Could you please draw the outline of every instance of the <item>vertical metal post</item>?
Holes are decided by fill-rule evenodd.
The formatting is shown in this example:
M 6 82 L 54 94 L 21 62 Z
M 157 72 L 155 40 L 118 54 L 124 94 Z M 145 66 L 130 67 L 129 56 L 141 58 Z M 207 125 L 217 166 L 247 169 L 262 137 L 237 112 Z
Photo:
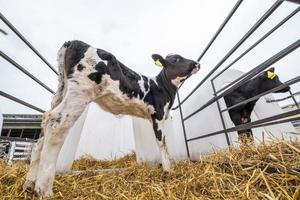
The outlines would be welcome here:
M 35 129 L 34 132 L 33 138 L 31 139 L 39 139 L 37 138 L 36 137 L 38 129 Z
M 20 138 L 22 138 L 24 130 L 23 128 L 20 135 Z
M 10 147 L 8 155 L 8 164 L 12 164 L 12 163 L 14 156 L 15 149 L 16 145 L 16 142 L 13 141 L 9 144 L 11 144 Z
M 186 148 L 188 159 L 190 159 L 190 154 L 189 150 L 188 143 L 187 139 L 185 126 L 183 118 L 182 109 L 180 102 L 179 92 L 177 92 L 177 98 L 179 106 L 180 115 L 182 126 L 183 131 L 184 135 L 184 137 Z
M 226 127 L 222 113 L 220 105 L 219 100 L 216 101 L 218 109 L 222 124 L 224 131 L 224 132 L 228 146 L 232 145 L 230 143 L 229 137 L 227 132 Z M 214 97 L 216 96 L 216 91 L 215 87 L 214 82 L 215 81 L 211 80 L 211 84 L 213 89 Z
M 10 137 L 11 131 L 11 129 L 9 129 L 7 136 L 8 137 Z
M 297 108 L 299 109 L 299 105 L 296 99 L 295 98 L 294 94 L 290 91 L 292 90 L 289 90 L 289 92 Z

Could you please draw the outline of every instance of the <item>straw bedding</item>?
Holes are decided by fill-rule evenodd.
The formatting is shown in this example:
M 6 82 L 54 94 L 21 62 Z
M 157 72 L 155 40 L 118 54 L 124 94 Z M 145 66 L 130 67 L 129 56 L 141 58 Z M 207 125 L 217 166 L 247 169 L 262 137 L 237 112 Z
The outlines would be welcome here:
M 263 144 L 257 147 L 244 147 L 241 149 L 232 149 L 216 153 L 209 156 L 202 156 L 199 162 L 182 161 L 175 165 L 170 174 L 164 174 L 159 166 L 136 165 L 134 153 L 114 161 L 97 161 L 91 158 L 86 157 L 74 162 L 73 169 L 78 172 L 57 176 L 54 185 L 54 199 L 164 199 L 274 199 L 300 199 L 300 142 L 294 142 L 278 141 L 268 145 Z M 28 166 L 22 162 L 16 162 L 12 166 L 8 166 L 4 161 L 0 161 L 0 198 L 5 199 L 38 199 L 23 191 L 22 187 Z M 114 171 L 108 171 L 102 172 L 101 169 L 117 169 Z

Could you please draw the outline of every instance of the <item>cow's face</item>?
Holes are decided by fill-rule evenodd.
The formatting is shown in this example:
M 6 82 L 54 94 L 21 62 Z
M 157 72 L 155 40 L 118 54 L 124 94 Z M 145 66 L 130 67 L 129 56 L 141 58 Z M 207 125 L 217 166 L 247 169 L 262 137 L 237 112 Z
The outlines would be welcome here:
M 263 87 L 265 87 L 266 91 L 279 86 L 283 84 L 279 79 L 278 75 L 275 74 L 275 69 L 273 68 L 271 68 L 267 71 L 265 71 L 260 74 L 260 76 L 263 80 Z M 286 87 L 280 90 L 275 92 L 276 93 L 281 93 L 286 92 L 290 90 L 290 88 L 291 87 L 287 86 Z
M 157 54 L 153 54 L 152 57 L 156 64 L 157 65 L 159 65 L 165 69 L 166 75 L 171 81 L 174 85 L 178 86 L 180 83 L 191 75 L 195 73 L 200 70 L 200 65 L 199 63 L 192 60 L 187 59 L 179 55 L 175 54 L 169 54 L 165 59 L 161 56 Z

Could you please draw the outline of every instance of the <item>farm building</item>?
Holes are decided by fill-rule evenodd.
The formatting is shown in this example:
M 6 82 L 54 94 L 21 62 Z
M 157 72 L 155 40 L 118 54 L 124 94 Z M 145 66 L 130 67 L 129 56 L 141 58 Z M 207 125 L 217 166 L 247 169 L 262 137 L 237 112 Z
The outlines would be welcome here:
M 24 138 L 31 139 L 35 140 L 39 138 L 41 130 L 41 121 L 42 115 L 36 115 L 28 114 L 24 115 L 18 114 L 3 114 L 3 119 L 1 135 L 2 137 L 17 138 Z

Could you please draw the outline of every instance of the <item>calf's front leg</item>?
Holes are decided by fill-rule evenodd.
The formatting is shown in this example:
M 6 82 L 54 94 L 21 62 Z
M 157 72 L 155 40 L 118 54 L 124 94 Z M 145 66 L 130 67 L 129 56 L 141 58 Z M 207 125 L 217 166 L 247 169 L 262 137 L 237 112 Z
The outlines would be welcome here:
M 163 171 L 168 172 L 170 172 L 171 165 L 170 158 L 168 151 L 168 149 L 166 143 L 166 137 L 165 132 L 163 129 L 163 122 L 165 121 L 161 120 L 153 119 L 152 121 L 153 125 L 153 129 L 155 134 L 157 145 L 158 145 L 161 157 L 161 159 Z

